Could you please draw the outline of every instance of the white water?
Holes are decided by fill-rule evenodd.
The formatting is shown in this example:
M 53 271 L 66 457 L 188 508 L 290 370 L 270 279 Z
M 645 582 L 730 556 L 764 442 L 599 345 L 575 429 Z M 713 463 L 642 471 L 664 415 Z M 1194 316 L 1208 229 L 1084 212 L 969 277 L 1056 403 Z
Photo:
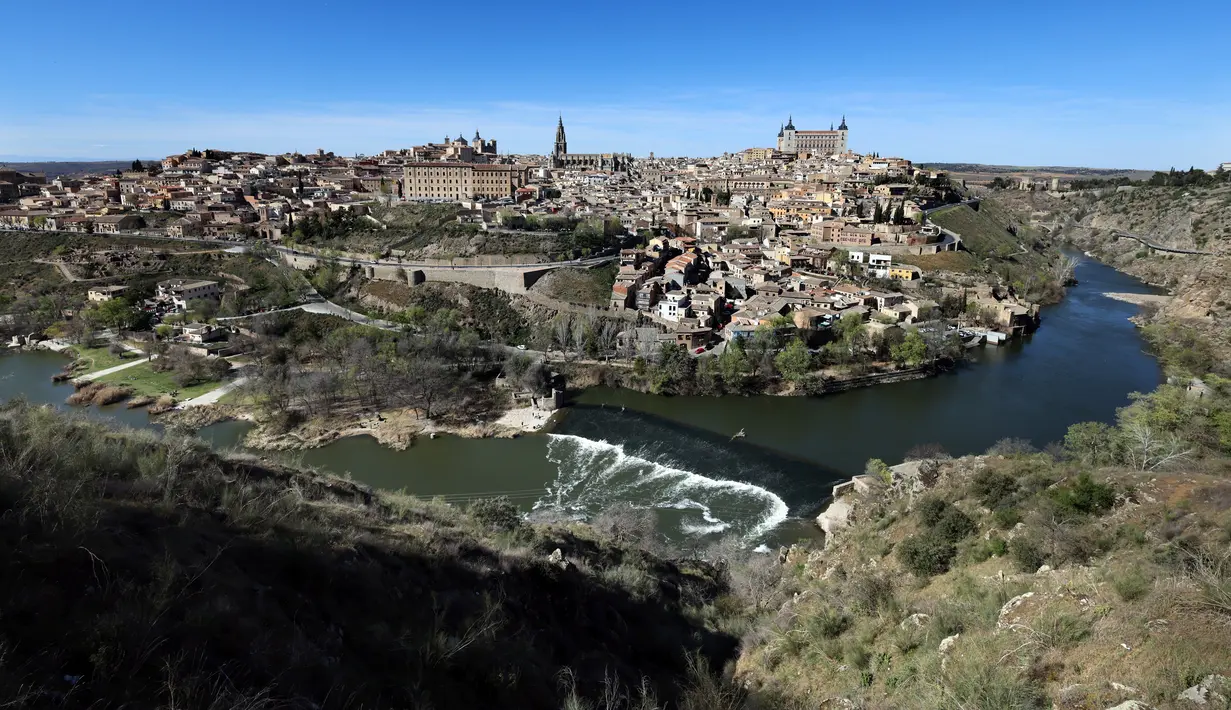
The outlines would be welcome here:
M 581 519 L 589 518 L 618 502 L 627 502 L 634 506 L 682 511 L 681 531 L 690 537 L 729 531 L 749 541 L 754 541 L 787 519 L 788 507 L 782 499 L 770 491 L 755 485 L 738 481 L 713 479 L 685 470 L 673 462 L 667 466 L 627 452 L 622 446 L 575 436 L 550 434 L 547 458 L 557 465 L 558 473 L 543 498 L 535 503 L 534 510 L 550 509 Z

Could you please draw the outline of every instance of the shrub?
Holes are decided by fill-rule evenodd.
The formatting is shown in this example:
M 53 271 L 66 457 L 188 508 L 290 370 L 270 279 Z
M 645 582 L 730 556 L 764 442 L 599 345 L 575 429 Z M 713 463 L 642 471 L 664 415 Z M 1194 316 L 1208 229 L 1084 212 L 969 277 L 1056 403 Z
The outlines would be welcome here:
M 965 558 L 971 563 L 980 563 L 994 556 L 1001 556 L 1007 553 L 1007 546 L 1004 540 L 997 537 L 993 537 L 986 540 L 976 540 L 969 548 Z
M 912 574 L 924 578 L 943 573 L 949 569 L 950 562 L 956 553 L 956 548 L 952 543 L 937 534 L 930 532 L 916 535 L 906 539 L 897 546 L 897 557 Z
M 505 531 L 511 531 L 520 528 L 522 524 L 521 516 L 516 507 L 505 497 L 479 499 L 472 502 L 468 505 L 468 510 L 475 519 L 487 528 Z
M 857 641 L 853 641 L 845 646 L 844 655 L 844 659 L 850 666 L 861 670 L 867 668 L 871 657 L 869 650 Z
M 1043 647 L 1059 649 L 1074 645 L 1088 636 L 1093 625 L 1093 621 L 1087 617 L 1061 612 L 1046 613 L 1040 618 L 1035 620 L 1031 626 L 1035 637 Z
M 1152 585 L 1152 580 L 1144 574 L 1140 567 L 1134 567 L 1112 574 L 1110 582 L 1113 588 L 1122 601 L 1129 602 L 1144 596 L 1150 589 Z
M 987 658 L 971 654 L 956 654 L 946 670 L 944 679 L 945 699 L 934 707 L 954 707 L 972 710 L 1033 710 L 1044 706 L 1045 696 L 1042 690 L 1010 665 L 995 662 L 995 656 Z
M 1016 479 L 1006 474 L 988 469 L 984 469 L 975 475 L 972 481 L 971 489 L 974 495 L 988 508 L 994 510 L 1001 508 L 1003 504 L 1011 501 L 1020 488 Z
M 977 529 L 975 522 L 966 514 L 956 507 L 950 506 L 934 526 L 933 530 L 948 542 L 955 543 L 965 538 Z
M 1034 454 L 1038 451 L 1029 440 L 1021 438 L 1002 438 L 986 451 L 987 455 L 996 455 L 1008 457 Z
M 1062 511 L 1083 515 L 1100 514 L 1109 510 L 1114 505 L 1115 497 L 1114 489 L 1110 485 L 1094 482 L 1088 473 L 1083 472 L 1069 484 L 1051 489 L 1049 493 L 1050 497 Z
M 1020 534 L 1008 543 L 1008 552 L 1020 572 L 1034 572 L 1046 563 L 1046 558 L 1041 545 L 1036 540 Z
M 930 497 L 919 501 L 917 508 L 920 518 L 924 525 L 930 528 L 936 525 L 949 507 L 947 502 L 939 498 L 934 497 Z
M 887 464 L 882 460 L 878 458 L 872 458 L 867 461 L 865 467 L 865 474 L 876 478 L 887 485 L 892 483 L 892 472 Z
M 93 403 L 100 406 L 112 404 L 122 401 L 131 394 L 131 390 L 124 387 L 116 386 L 108 386 L 99 390 L 95 395 L 93 399 Z
M 846 588 L 846 597 L 854 610 L 862 614 L 869 615 L 892 609 L 896 604 L 894 584 L 892 579 L 886 575 L 869 574 L 856 576 L 850 579 Z
M 934 459 L 947 459 L 951 458 L 950 454 L 946 451 L 942 445 L 938 443 L 927 443 L 914 446 L 906 452 L 905 457 L 906 461 Z
M 1022 519 L 1021 512 L 1015 508 L 999 508 L 993 512 L 993 520 L 1000 529 L 1008 530 L 1016 526 Z
M 619 503 L 610 507 L 595 517 L 591 524 L 594 529 L 605 536 L 620 542 L 633 544 L 646 549 L 655 547 L 657 542 L 657 517 L 652 509 L 637 508 L 627 503 Z
M 851 617 L 844 612 L 827 605 L 822 607 L 814 614 L 805 620 L 804 629 L 807 636 L 817 642 L 823 639 L 832 639 L 838 637 L 851 626 Z

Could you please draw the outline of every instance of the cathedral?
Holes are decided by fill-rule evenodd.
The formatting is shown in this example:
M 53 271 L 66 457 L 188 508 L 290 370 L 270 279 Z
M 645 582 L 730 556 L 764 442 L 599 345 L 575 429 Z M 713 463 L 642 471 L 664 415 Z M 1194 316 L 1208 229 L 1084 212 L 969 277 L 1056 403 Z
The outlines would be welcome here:
M 604 154 L 577 154 L 568 152 L 566 135 L 561 116 L 558 122 L 553 150 L 550 159 L 550 167 L 554 169 L 579 170 L 593 170 L 617 172 L 627 170 L 631 165 L 633 157 L 629 154 L 612 153 Z
M 777 148 L 779 152 L 791 154 L 826 155 L 834 155 L 844 153 L 848 150 L 848 128 L 844 117 L 836 130 L 831 126 L 830 130 L 810 131 L 797 130 L 793 124 L 793 117 L 780 129 L 777 139 Z

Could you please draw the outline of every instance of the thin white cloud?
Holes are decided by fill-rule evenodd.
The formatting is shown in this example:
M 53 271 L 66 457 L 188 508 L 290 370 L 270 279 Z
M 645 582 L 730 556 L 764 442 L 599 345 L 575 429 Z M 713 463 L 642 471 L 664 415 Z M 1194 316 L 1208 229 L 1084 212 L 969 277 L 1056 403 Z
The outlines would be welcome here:
M 0 154 L 42 154 L 118 158 L 179 152 L 193 146 L 277 152 L 323 148 L 344 154 L 380 152 L 480 130 L 485 138 L 498 138 L 502 152 L 545 152 L 550 149 L 557 115 L 563 112 L 571 151 L 702 156 L 773 144 L 779 124 L 790 114 L 800 128 L 826 128 L 845 114 L 851 126 L 851 147 L 920 160 L 1158 168 L 1176 165 L 1210 166 L 1231 157 L 1230 101 L 1225 99 L 1204 104 L 1068 94 L 1039 87 L 1001 87 L 975 92 L 912 91 L 785 94 L 754 89 L 732 89 L 714 94 L 663 91 L 651 100 L 561 106 L 539 101 L 501 101 L 463 106 L 364 103 L 296 104 L 273 110 L 223 109 L 111 96 L 89 97 L 78 111 L 6 116 L 0 108 Z

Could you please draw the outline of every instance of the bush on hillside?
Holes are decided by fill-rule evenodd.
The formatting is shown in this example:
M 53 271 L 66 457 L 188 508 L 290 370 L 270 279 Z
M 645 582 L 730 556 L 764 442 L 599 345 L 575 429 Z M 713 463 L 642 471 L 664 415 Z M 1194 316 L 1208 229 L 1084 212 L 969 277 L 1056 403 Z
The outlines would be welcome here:
M 1000 439 L 991 447 L 985 452 L 990 456 L 1003 456 L 1008 457 L 1028 455 L 1039 452 L 1028 439 L 1020 438 L 1015 438 L 1011 437 Z
M 936 525 L 949 508 L 949 503 L 938 497 L 928 497 L 919 501 L 916 509 L 923 525 L 930 528 Z
M 1068 484 L 1055 487 L 1049 491 L 1050 497 L 1061 511 L 1081 515 L 1097 515 L 1108 511 L 1113 507 L 1115 500 L 1115 490 L 1109 485 L 1096 482 L 1084 471 Z
M 920 518 L 925 527 L 936 534 L 942 539 L 950 543 L 959 542 L 977 529 L 975 522 L 964 512 L 940 498 L 932 497 L 920 501 L 918 508 Z
M 972 479 L 971 490 L 984 506 L 994 511 L 1011 502 L 1019 489 L 1018 481 L 1011 476 L 989 469 L 982 469 Z
M 487 528 L 500 531 L 512 531 L 522 527 L 522 518 L 516 506 L 506 497 L 477 499 L 467 506 L 468 512 L 480 523 Z
M 954 543 L 961 541 L 975 531 L 977 527 L 973 519 L 959 509 L 951 506 L 937 522 L 933 529 L 940 536 L 947 541 Z
M 1042 545 L 1035 539 L 1025 535 L 1019 535 L 1008 542 L 1009 555 L 1019 571 L 1033 573 L 1046 563 L 1046 558 Z
M 950 563 L 957 551 L 953 544 L 936 533 L 927 532 L 912 536 L 899 543 L 896 549 L 897 556 L 907 570 L 919 577 L 925 578 L 944 573 L 949 569 Z

